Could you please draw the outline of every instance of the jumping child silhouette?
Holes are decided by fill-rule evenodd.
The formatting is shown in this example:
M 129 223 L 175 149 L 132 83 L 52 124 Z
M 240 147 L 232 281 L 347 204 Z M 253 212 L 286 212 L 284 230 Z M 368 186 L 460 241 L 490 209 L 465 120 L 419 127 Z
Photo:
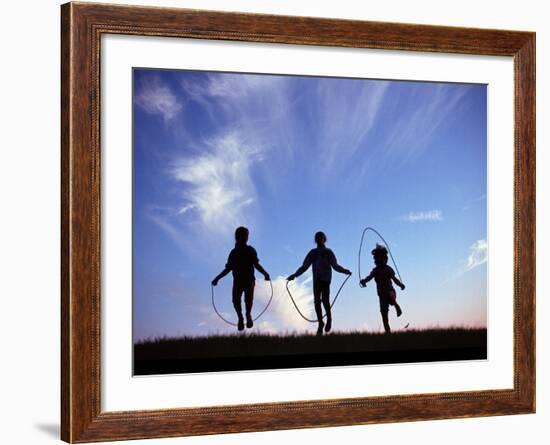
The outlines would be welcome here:
M 325 245 L 327 238 L 323 232 L 317 232 L 314 237 L 317 246 L 308 253 L 305 258 L 302 265 L 297 269 L 295 273 L 290 275 L 287 280 L 291 281 L 305 272 L 312 265 L 313 277 L 314 306 L 318 322 L 317 335 L 323 335 L 323 327 L 326 333 L 331 330 L 332 318 L 330 303 L 330 286 L 332 274 L 331 267 L 341 273 L 351 275 L 351 272 L 338 264 L 335 256 L 331 249 L 327 248 Z M 321 306 L 321 302 L 325 310 L 327 319 L 326 326 L 323 320 L 323 316 Z
M 254 268 L 263 274 L 266 281 L 270 281 L 270 276 L 260 264 L 256 250 L 251 246 L 247 244 L 249 235 L 248 228 L 240 226 L 235 230 L 235 246 L 231 251 L 224 269 L 220 274 L 216 276 L 212 282 L 213 287 L 217 285 L 219 280 L 232 271 L 233 276 L 232 302 L 238 317 L 238 331 L 244 330 L 244 323 L 242 311 L 241 297 L 244 292 L 246 316 L 246 324 L 247 328 L 253 328 L 253 320 L 251 314 L 254 293 L 255 279 Z
M 396 292 L 392 284 L 394 282 L 404 291 L 405 285 L 396 277 L 393 269 L 387 265 L 388 259 L 388 250 L 383 246 L 377 244 L 371 253 L 373 256 L 375 266 L 367 277 L 360 280 L 361 287 L 365 287 L 368 282 L 374 278 L 377 286 L 377 291 L 379 298 L 380 310 L 386 334 L 391 332 L 388 317 L 389 305 L 395 306 L 397 317 L 401 316 L 402 312 L 401 308 L 396 300 Z

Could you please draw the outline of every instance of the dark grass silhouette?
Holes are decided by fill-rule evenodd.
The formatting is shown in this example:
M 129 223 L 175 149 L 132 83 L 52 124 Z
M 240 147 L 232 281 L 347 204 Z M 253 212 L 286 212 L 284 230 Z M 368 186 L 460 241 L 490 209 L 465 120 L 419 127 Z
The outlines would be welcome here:
M 320 337 L 312 334 L 295 333 L 290 335 L 251 334 L 213 335 L 206 337 L 166 337 L 150 339 L 137 342 L 134 346 L 135 374 L 186 372 L 214 370 L 278 368 L 313 366 L 325 366 L 345 364 L 402 363 L 407 362 L 445 360 L 486 359 L 487 332 L 485 328 L 460 328 L 456 327 L 398 331 L 390 334 L 362 332 L 336 333 Z

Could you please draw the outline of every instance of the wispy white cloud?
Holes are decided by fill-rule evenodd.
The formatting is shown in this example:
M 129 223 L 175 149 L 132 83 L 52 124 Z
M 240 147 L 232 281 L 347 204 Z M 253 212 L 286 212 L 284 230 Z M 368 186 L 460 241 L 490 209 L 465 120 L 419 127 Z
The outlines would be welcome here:
M 430 210 L 428 211 L 423 211 L 411 212 L 401 217 L 401 220 L 412 223 L 424 221 L 443 221 L 443 215 L 441 210 Z
M 302 131 L 302 127 L 294 112 L 294 106 L 297 96 L 296 91 L 290 88 L 287 76 L 256 74 L 211 73 L 201 79 L 185 79 L 180 83 L 185 97 L 200 104 L 210 117 L 213 124 L 218 127 L 231 128 L 245 135 L 248 142 L 256 146 L 261 146 L 264 152 L 268 150 L 272 163 L 276 163 L 283 167 L 293 158 L 297 149 L 303 145 L 297 142 Z M 274 186 L 276 175 L 265 166 L 260 165 L 266 184 Z
M 262 165 L 267 152 L 278 138 L 271 133 L 275 116 L 270 120 L 265 111 L 274 109 L 271 105 L 277 102 L 275 96 L 283 94 L 281 87 L 283 81 L 281 77 L 253 75 L 211 74 L 199 81 L 183 80 L 180 85 L 184 92 L 182 100 L 195 100 L 210 114 L 217 128 L 215 135 L 198 135 L 181 142 L 185 149 L 185 155 L 172 161 L 172 167 L 167 171 L 169 178 L 177 183 L 180 203 L 171 212 L 154 215 L 155 222 L 173 238 L 178 237 L 178 245 L 188 244 L 184 239 L 195 239 L 194 244 L 211 245 L 222 236 L 227 236 L 239 225 L 246 225 L 253 229 L 257 198 L 256 188 L 251 172 L 267 168 Z M 255 119 L 265 119 L 265 124 L 257 123 Z M 265 182 L 270 182 L 267 174 L 262 176 Z
M 472 205 L 478 202 L 485 201 L 486 199 L 486 194 L 483 194 L 477 197 L 466 201 L 465 205 L 463 207 L 463 211 L 469 210 Z
M 165 122 L 172 120 L 182 108 L 181 104 L 170 88 L 157 77 L 145 78 L 137 87 L 137 91 L 135 95 L 135 101 L 136 105 L 148 113 L 153 114 L 158 114 L 162 116 Z
M 316 329 L 317 326 L 302 319 L 291 302 L 286 290 L 286 278 L 282 276 L 278 276 L 272 279 L 273 290 L 274 294 L 270 309 L 266 313 L 262 320 L 264 322 L 268 322 L 272 331 L 283 332 L 287 331 L 291 332 L 295 331 L 300 332 L 311 329 Z M 313 297 L 311 285 L 311 275 L 309 272 L 305 277 L 296 279 L 289 283 L 289 288 L 296 303 L 304 315 L 309 318 L 315 319 L 313 304 Z M 269 285 L 258 281 L 256 285 L 254 311 L 261 311 L 267 302 L 271 291 Z
M 382 81 L 371 82 L 351 79 L 344 80 L 320 79 L 317 83 L 315 108 L 310 110 L 309 120 L 318 128 L 318 144 L 323 167 L 331 171 L 335 171 L 339 165 L 345 165 L 364 143 L 368 144 L 369 135 L 379 116 L 390 82 Z M 346 82 L 341 88 L 335 88 L 335 82 Z
M 259 132 L 263 128 L 259 123 L 264 122 L 264 127 L 271 131 L 273 127 L 278 125 L 276 117 L 281 116 L 284 120 L 288 115 L 288 110 L 286 106 L 280 109 L 281 100 L 286 105 L 288 95 L 286 89 L 286 77 L 256 74 L 211 73 L 201 80 L 183 79 L 180 84 L 185 96 L 190 100 L 197 102 L 207 111 L 213 121 L 220 125 L 228 121 L 246 128 L 247 134 Z
M 189 251 L 192 247 L 180 229 L 172 220 L 167 212 L 162 212 L 157 209 L 151 208 L 147 214 L 147 217 L 161 229 L 175 244 L 183 252 Z
M 255 148 L 250 146 L 238 132 L 232 132 L 205 142 L 204 151 L 194 156 L 188 156 L 175 162 L 170 174 L 175 181 L 185 184 L 181 193 L 183 202 L 177 213 L 184 217 L 193 217 L 193 223 L 199 223 L 203 230 L 212 233 L 226 232 L 243 223 L 244 218 L 243 214 L 254 202 L 256 198 L 255 186 L 251 178 L 251 166 L 259 160 L 259 151 Z
M 460 266 L 455 275 L 456 278 L 460 277 L 466 273 L 486 263 L 488 259 L 488 244 L 486 239 L 481 239 L 476 241 L 469 246 L 469 255 L 465 259 L 460 262 Z
M 153 220 L 183 248 L 189 239 L 194 239 L 194 244 L 201 244 L 203 248 L 231 232 L 239 225 L 253 226 L 256 198 L 256 187 L 252 178 L 252 170 L 262 168 L 262 161 L 270 145 L 275 139 L 265 130 L 271 128 L 267 119 L 265 127 L 252 122 L 266 114 L 257 110 L 270 110 L 273 100 L 265 98 L 281 93 L 282 78 L 273 76 L 222 74 L 211 74 L 198 80 L 182 79 L 179 96 L 182 101 L 190 100 L 198 102 L 211 116 L 217 129 L 215 134 L 188 136 L 180 141 L 185 154 L 172 160 L 172 166 L 167 171 L 169 179 L 176 182 L 179 204 L 169 212 L 153 212 Z M 143 90 L 143 97 L 156 96 L 150 92 L 161 90 L 163 97 L 168 95 L 165 85 L 148 83 Z M 145 99 L 140 99 L 140 103 L 146 103 Z
M 285 80 L 285 76 L 277 76 L 258 74 L 250 74 L 212 73 L 207 75 L 205 80 L 199 81 L 186 79 L 182 80 L 181 85 L 182 89 L 189 95 L 190 99 L 195 100 L 203 104 L 205 100 L 216 99 L 230 99 L 242 101 L 251 96 L 270 94 L 270 90 L 277 89 L 282 86 Z
M 415 155 L 419 154 L 426 150 L 439 129 L 446 123 L 455 118 L 453 114 L 463 98 L 469 90 L 468 86 L 454 87 L 443 83 L 427 88 L 423 85 L 417 87 L 410 95 L 410 99 L 415 105 L 413 110 L 409 113 L 401 113 L 401 118 L 395 121 L 385 148 L 388 156 L 398 156 L 404 161 Z
M 277 334 L 277 330 L 273 325 L 271 322 L 267 321 L 263 320 L 265 321 L 259 321 L 256 325 L 255 333 L 270 334 Z
M 486 238 L 478 240 L 470 246 L 470 254 L 466 260 L 463 272 L 469 271 L 487 262 L 487 247 L 488 247 Z
M 248 96 L 257 94 L 264 95 L 269 94 L 270 90 L 280 87 L 284 83 L 285 77 L 281 76 L 273 76 L 260 74 L 256 75 L 251 74 L 244 76 L 237 74 L 228 74 L 221 76 L 210 75 L 207 89 L 209 95 L 214 97 L 231 98 L 241 100 Z
M 191 210 L 192 210 L 196 208 L 194 204 L 186 204 L 178 209 L 177 212 L 178 215 L 182 215 L 186 213 Z

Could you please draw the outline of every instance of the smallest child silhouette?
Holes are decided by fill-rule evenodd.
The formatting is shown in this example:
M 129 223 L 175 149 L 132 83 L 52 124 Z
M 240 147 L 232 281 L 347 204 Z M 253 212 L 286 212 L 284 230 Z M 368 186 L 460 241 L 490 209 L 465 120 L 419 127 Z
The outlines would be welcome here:
M 386 334 L 391 332 L 388 318 L 389 306 L 391 305 L 395 307 L 397 317 L 401 316 L 402 312 L 401 308 L 396 300 L 396 292 L 392 284 L 392 281 L 404 291 L 405 285 L 396 277 L 393 269 L 387 265 L 388 259 L 388 250 L 383 246 L 376 244 L 376 247 L 372 251 L 375 266 L 367 277 L 360 280 L 361 287 L 365 287 L 368 282 L 374 278 L 377 288 L 377 293 L 379 297 L 380 310 Z
M 219 280 L 232 271 L 233 276 L 232 302 L 238 317 L 238 322 L 237 326 L 239 331 L 244 330 L 244 323 L 241 300 L 242 294 L 244 293 L 246 316 L 246 325 L 249 329 L 253 327 L 253 321 L 251 313 L 253 302 L 255 282 L 254 268 L 263 274 L 266 281 L 270 281 L 270 276 L 260 264 L 256 250 L 251 246 L 247 244 L 249 235 L 249 230 L 245 227 L 240 226 L 235 230 L 235 246 L 231 251 L 228 257 L 224 270 L 214 278 L 211 285 L 216 286 Z

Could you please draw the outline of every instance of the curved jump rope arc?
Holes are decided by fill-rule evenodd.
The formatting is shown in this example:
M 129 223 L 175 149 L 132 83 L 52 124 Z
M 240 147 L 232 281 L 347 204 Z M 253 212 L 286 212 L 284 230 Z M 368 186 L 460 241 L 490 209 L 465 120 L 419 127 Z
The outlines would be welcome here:
M 307 317 L 302 313 L 294 299 L 288 287 L 289 281 L 286 281 L 286 290 L 291 300 L 299 315 L 305 320 L 312 323 L 316 323 L 319 321 L 316 319 L 311 319 Z M 344 286 L 348 280 L 351 276 L 352 275 L 347 275 L 347 276 L 342 283 L 339 288 L 333 301 L 330 306 L 331 310 L 334 305 Z M 326 318 L 326 312 L 323 316 L 323 319 Z
M 400 281 L 403 281 L 400 274 L 399 270 L 393 256 L 390 248 L 388 244 L 381 234 L 375 229 L 371 227 L 366 227 L 362 233 L 358 254 L 358 270 L 359 280 L 361 280 L 361 260 L 362 248 L 366 231 L 371 231 L 377 235 L 383 242 L 387 249 L 393 264 L 396 272 Z
M 227 324 L 235 327 L 239 325 L 238 324 L 226 319 L 218 310 L 215 304 L 214 291 L 214 287 L 211 283 L 211 299 L 212 305 L 216 314 L 217 314 L 219 318 Z M 269 299 L 266 305 L 262 311 L 253 319 L 254 322 L 258 320 L 266 311 L 270 305 L 273 298 L 273 286 L 271 280 L 269 282 L 270 284 L 271 294 Z

